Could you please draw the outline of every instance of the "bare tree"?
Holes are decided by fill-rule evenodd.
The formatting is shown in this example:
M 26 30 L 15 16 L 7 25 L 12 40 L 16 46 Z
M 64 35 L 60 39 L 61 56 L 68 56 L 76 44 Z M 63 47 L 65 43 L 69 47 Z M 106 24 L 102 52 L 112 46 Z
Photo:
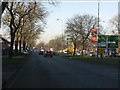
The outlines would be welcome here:
M 110 24 L 112 25 L 112 33 L 116 35 L 118 35 L 119 34 L 120 36 L 120 32 L 118 30 L 118 16 L 117 15 L 115 16 L 110 20 Z
M 97 25 L 97 18 L 95 16 L 85 15 L 76 15 L 75 17 L 67 21 L 66 25 L 67 23 L 67 26 L 65 32 L 67 36 L 71 38 L 72 41 L 74 46 L 74 50 L 73 55 L 75 55 L 76 49 L 76 45 L 79 40 L 81 44 L 83 46 L 82 50 L 82 54 L 83 56 L 83 51 L 85 48 L 85 44 L 88 40 L 89 42 L 90 35 L 92 28 L 97 27 L 98 23 Z
M 40 48 L 43 47 L 44 48 L 45 47 L 45 43 L 43 42 L 41 42 L 37 44 L 36 47 L 36 48 Z
M 13 47 L 14 43 L 15 35 L 17 36 L 16 34 L 20 27 L 23 19 L 24 18 L 27 16 L 28 16 L 30 22 L 31 21 L 37 22 L 38 18 L 39 19 L 43 22 L 44 21 L 45 13 L 44 14 L 45 10 L 40 7 L 40 9 L 36 4 L 36 2 L 30 2 L 27 4 L 23 2 L 9 2 L 8 6 L 7 7 L 8 12 L 6 13 L 9 18 L 7 17 L 9 19 L 5 19 L 4 17 L 3 21 L 4 19 L 7 23 L 7 24 L 10 28 L 11 43 L 10 52 L 10 57 L 14 56 L 13 55 L 12 50 L 13 52 Z M 17 47 L 17 44 L 16 45 Z
M 61 34 L 60 36 L 56 36 L 55 38 L 50 40 L 47 44 L 47 45 L 49 48 L 53 48 L 55 52 L 56 51 L 63 49 L 62 41 L 63 39 L 61 38 L 63 38 Z

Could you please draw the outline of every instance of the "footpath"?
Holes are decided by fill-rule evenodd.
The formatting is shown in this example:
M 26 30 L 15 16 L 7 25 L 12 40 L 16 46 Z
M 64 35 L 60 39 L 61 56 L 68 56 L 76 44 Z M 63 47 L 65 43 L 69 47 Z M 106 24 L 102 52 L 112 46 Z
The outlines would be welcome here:
M 17 56 L 12 59 L 7 58 L 9 57 L 3 57 L 2 60 L 2 88 L 5 88 L 8 83 L 12 80 L 17 73 L 22 67 L 24 64 L 26 60 L 26 57 L 24 56 Z

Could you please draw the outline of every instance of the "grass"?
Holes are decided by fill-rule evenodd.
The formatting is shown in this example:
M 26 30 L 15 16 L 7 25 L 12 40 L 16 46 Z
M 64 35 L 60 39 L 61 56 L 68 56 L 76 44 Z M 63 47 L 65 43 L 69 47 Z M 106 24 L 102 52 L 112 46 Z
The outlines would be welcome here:
M 107 58 L 98 58 L 94 57 L 82 56 L 76 56 L 66 55 L 62 55 L 62 56 L 67 58 L 79 60 L 91 63 L 100 64 L 105 64 L 118 66 L 120 58 L 109 57 Z
M 12 58 L 11 59 L 7 56 L 2 56 L 2 62 L 18 62 L 22 61 L 26 59 L 25 56 L 19 55 L 20 56 L 15 56 Z

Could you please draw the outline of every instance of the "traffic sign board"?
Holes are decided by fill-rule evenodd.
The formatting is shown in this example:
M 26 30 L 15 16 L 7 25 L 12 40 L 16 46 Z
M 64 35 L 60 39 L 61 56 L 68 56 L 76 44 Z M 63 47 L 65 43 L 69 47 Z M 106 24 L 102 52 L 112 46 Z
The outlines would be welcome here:
M 104 48 L 98 48 L 98 53 L 102 54 L 106 51 L 105 50 Z
M 98 43 L 105 42 L 107 41 L 107 35 L 98 35 Z
M 110 44 L 108 44 L 108 47 L 111 48 L 118 48 L 118 36 L 112 35 L 110 36 L 108 36 L 108 42 L 110 42 Z
M 118 48 L 118 36 L 116 35 L 98 35 L 98 48 Z
M 101 48 L 106 48 L 106 42 L 100 42 L 102 43 L 98 43 L 98 47 Z

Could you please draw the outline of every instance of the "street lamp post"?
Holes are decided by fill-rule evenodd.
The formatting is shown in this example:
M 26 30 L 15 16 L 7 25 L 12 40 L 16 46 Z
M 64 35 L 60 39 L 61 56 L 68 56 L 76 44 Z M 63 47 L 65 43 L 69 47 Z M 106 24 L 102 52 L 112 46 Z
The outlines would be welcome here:
M 98 0 L 98 24 L 97 37 L 97 59 L 98 57 L 98 37 L 99 31 L 98 33 L 99 29 L 99 11 L 100 5 L 100 1 Z
M 56 19 L 60 21 L 61 21 L 62 25 L 61 28 L 62 26 L 61 32 L 62 30 L 61 42 L 61 49 L 62 51 L 63 41 L 63 20 L 61 19 Z

